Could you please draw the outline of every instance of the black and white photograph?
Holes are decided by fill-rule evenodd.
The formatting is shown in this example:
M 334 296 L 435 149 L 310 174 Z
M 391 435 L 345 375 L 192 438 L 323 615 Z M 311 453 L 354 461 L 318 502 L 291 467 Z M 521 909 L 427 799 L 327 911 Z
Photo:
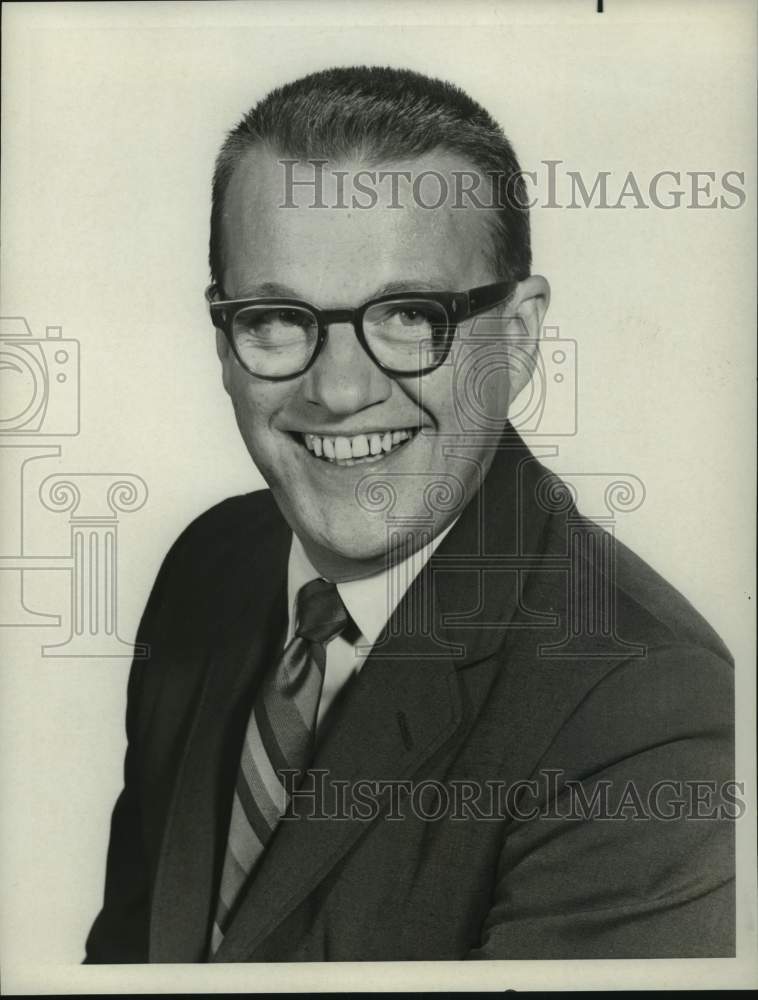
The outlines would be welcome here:
M 756 860 L 755 435 L 756 385 L 756 6 L 747 0 L 499 0 L 492 2 L 5 2 L 2 12 L 2 307 L 0 311 L 0 771 L 1 966 L 6 995 L 726 988 L 758 987 Z

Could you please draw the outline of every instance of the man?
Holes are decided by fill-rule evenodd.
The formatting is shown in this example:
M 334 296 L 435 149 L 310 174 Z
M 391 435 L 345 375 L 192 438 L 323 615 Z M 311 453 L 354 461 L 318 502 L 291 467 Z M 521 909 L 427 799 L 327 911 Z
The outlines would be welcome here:
M 511 402 L 529 380 L 550 293 L 545 279 L 532 275 L 526 198 L 514 152 L 491 116 L 456 88 L 407 71 L 350 67 L 311 75 L 269 94 L 229 136 L 216 163 L 211 226 L 211 308 L 224 381 L 246 446 L 271 489 L 226 500 L 187 527 L 163 563 L 139 629 L 151 657 L 133 665 L 128 694 L 125 786 L 113 813 L 104 905 L 87 939 L 88 962 L 219 962 L 714 956 L 734 954 L 731 656 L 687 602 L 635 556 L 577 511 L 566 489 L 535 460 L 507 419 Z

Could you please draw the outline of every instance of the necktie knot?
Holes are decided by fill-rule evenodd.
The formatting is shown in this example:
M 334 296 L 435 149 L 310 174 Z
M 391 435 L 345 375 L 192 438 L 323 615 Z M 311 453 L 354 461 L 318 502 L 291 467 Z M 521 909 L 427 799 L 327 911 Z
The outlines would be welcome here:
M 349 615 L 343 603 L 335 584 L 320 578 L 312 581 L 302 587 L 297 595 L 296 608 L 296 623 L 295 634 L 312 642 L 324 644 L 345 629 L 350 620 Z

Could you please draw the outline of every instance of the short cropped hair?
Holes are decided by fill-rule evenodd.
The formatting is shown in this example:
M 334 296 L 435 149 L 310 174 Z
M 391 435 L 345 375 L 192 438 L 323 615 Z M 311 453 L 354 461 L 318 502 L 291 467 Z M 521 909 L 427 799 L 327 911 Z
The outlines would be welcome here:
M 484 108 L 453 84 L 406 69 L 361 66 L 329 69 L 310 74 L 271 91 L 229 132 L 217 158 L 213 178 L 209 260 L 212 281 L 220 286 L 223 269 L 222 221 L 226 191 L 237 164 L 248 149 L 264 143 L 284 157 L 306 160 L 320 158 L 343 160 L 356 155 L 375 163 L 418 157 L 439 148 L 462 155 L 479 172 L 491 178 L 490 203 L 495 206 L 491 261 L 500 280 L 522 280 L 529 275 L 531 266 L 530 229 L 525 187 L 516 155 L 502 129 Z

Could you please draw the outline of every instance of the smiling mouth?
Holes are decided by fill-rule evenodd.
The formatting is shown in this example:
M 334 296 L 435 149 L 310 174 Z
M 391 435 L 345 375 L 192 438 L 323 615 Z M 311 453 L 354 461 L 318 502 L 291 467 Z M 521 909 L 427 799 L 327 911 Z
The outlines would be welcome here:
M 297 433 L 293 436 L 309 451 L 312 457 L 334 465 L 347 466 L 380 461 L 409 443 L 417 435 L 419 427 L 351 436 L 324 436 L 307 433 Z

